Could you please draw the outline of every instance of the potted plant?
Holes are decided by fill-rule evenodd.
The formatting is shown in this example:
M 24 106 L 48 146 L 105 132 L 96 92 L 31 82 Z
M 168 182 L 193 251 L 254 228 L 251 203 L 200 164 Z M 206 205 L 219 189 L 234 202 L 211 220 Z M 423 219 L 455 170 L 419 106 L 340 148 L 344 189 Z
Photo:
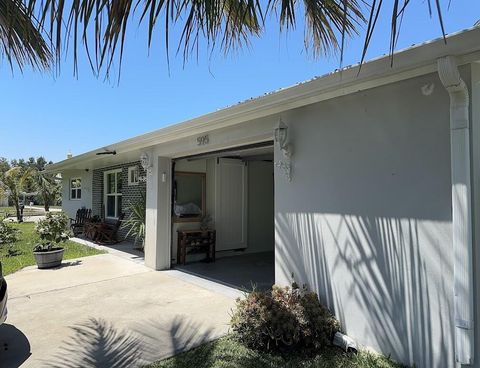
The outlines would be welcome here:
M 38 268 L 41 269 L 57 267 L 61 264 L 63 258 L 64 250 L 59 244 L 68 240 L 73 235 L 68 225 L 69 221 L 68 216 L 63 213 L 52 213 L 50 212 L 46 214 L 46 218 L 40 221 L 36 224 L 35 229 L 42 241 L 34 247 L 33 252 Z

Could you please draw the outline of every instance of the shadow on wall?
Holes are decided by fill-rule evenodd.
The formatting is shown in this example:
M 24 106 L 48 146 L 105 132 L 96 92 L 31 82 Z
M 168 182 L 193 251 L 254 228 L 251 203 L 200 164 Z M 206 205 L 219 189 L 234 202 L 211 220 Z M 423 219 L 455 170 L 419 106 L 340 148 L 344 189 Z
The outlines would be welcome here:
M 57 353 L 42 365 L 45 367 L 71 368 L 84 367 L 105 367 L 126 368 L 142 366 L 167 357 L 182 351 L 188 350 L 214 338 L 212 330 L 208 330 L 202 334 L 198 332 L 203 330 L 197 323 L 192 323 L 187 316 L 178 316 L 168 323 L 162 323 L 152 320 L 143 322 L 133 329 L 118 329 L 111 323 L 103 319 L 90 318 L 83 323 L 72 327 L 73 334 L 60 346 Z
M 277 246 L 276 250 L 277 282 L 286 278 L 293 273 L 297 282 L 306 284 L 309 288 L 318 292 L 320 298 L 336 315 L 346 332 L 364 344 L 375 348 L 397 360 L 420 367 L 450 367 L 453 363 L 453 307 L 451 303 L 452 277 L 451 254 L 441 254 L 439 243 L 442 233 L 431 233 L 432 228 L 419 230 L 416 219 L 392 219 L 346 215 L 292 214 L 278 214 L 276 225 Z

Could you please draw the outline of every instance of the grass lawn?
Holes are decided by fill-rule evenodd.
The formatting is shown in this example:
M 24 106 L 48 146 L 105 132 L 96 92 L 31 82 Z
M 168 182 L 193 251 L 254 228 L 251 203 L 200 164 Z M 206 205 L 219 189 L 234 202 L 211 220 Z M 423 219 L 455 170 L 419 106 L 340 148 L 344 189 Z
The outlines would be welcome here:
M 34 223 L 14 223 L 13 226 L 20 229 L 19 240 L 11 245 L 4 246 L 0 247 L 0 260 L 2 263 L 4 275 L 7 275 L 27 266 L 35 265 L 32 249 L 38 242 L 38 237 L 34 230 Z M 61 245 L 65 248 L 64 259 L 69 259 L 83 257 L 103 253 L 103 252 L 80 244 L 72 241 L 67 241 Z M 9 256 L 9 247 L 12 253 Z
M 385 357 L 366 352 L 362 352 L 357 354 L 345 354 L 340 350 L 335 348 L 331 348 L 313 358 L 294 357 L 284 358 L 280 356 L 257 352 L 247 348 L 230 337 L 224 337 L 210 343 L 208 343 L 190 351 L 156 363 L 148 366 L 150 368 L 267 368 L 385 368 L 399 368 L 404 366 L 398 364 Z

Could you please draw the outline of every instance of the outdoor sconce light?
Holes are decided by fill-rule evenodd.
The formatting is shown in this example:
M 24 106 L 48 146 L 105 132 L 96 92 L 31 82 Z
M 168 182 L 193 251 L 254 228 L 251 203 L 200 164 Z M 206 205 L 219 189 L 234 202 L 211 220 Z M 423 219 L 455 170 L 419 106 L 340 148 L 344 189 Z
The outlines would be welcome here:
M 283 170 L 285 176 L 290 183 L 292 178 L 291 171 L 292 166 L 291 163 L 291 157 L 292 155 L 291 146 L 288 142 L 288 127 L 281 119 L 279 123 L 274 130 L 274 142 L 279 148 L 282 152 L 286 160 L 275 161 L 275 166 Z
M 143 153 L 140 157 L 140 162 L 142 167 L 146 172 L 149 176 L 152 172 L 152 167 L 151 163 L 150 158 L 147 153 Z
M 287 141 L 288 139 L 288 127 L 281 119 L 277 127 L 275 128 L 274 133 L 274 140 L 277 145 L 278 145 L 285 157 L 291 157 L 290 145 L 289 145 Z

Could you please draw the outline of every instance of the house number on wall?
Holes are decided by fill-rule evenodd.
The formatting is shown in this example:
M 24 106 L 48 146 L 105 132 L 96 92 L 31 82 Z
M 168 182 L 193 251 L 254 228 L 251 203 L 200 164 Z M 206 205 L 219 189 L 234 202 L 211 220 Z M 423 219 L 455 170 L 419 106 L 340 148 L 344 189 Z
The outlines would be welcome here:
M 209 144 L 209 135 L 205 135 L 197 137 L 197 145 L 200 146 L 206 145 Z

